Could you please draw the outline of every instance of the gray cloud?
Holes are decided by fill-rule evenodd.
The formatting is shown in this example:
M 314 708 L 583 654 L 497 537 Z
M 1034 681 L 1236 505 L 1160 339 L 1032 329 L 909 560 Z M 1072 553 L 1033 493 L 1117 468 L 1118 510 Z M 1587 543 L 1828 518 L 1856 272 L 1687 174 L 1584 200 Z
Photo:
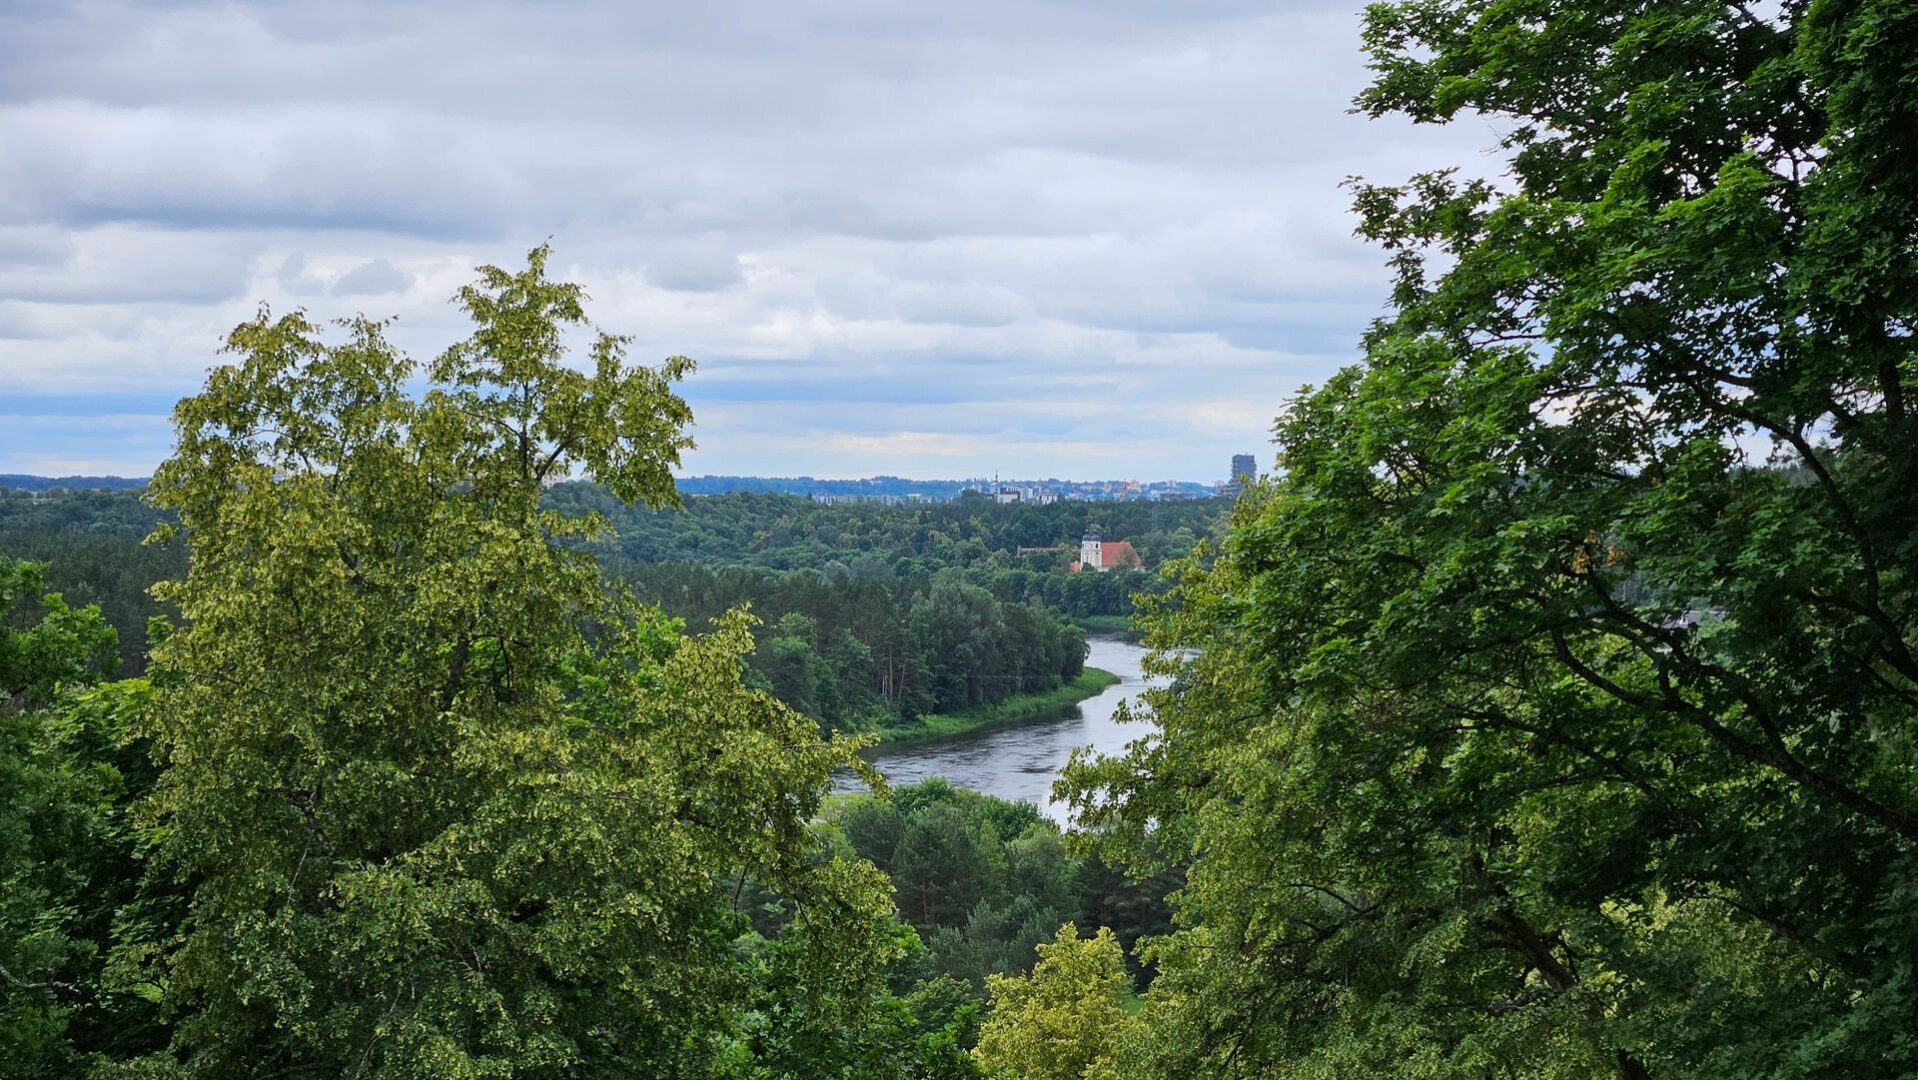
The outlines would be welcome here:
M 510 264 L 550 235 L 559 271 L 587 284 L 599 324 L 634 336 L 637 359 L 684 352 L 706 362 L 688 389 L 701 420 L 693 470 L 946 473 L 965 460 L 1015 473 L 1216 477 L 1228 452 L 1258 447 L 1285 395 L 1343 363 L 1385 295 L 1381 255 L 1352 239 L 1340 179 L 1353 173 L 1388 179 L 1452 163 L 1483 170 L 1485 132 L 1366 122 L 1345 112 L 1364 79 L 1351 4 L 996 0 L 943 8 L 858 0 L 826 6 L 740 0 L 693 7 L 588 0 L 562 5 L 365 0 L 340 4 L 9 4 L 0 15 L 0 384 L 20 394 L 191 392 L 225 331 L 258 305 L 401 316 L 394 338 L 425 357 L 462 330 L 446 302 L 478 262 Z M 87 460 L 150 469 L 152 449 L 103 429 Z M 44 451 L 0 438 L 0 468 Z
M 410 289 L 415 279 L 413 275 L 396 267 L 387 259 L 382 257 L 367 262 L 341 275 L 333 284 L 330 291 L 337 296 L 358 296 L 401 294 Z

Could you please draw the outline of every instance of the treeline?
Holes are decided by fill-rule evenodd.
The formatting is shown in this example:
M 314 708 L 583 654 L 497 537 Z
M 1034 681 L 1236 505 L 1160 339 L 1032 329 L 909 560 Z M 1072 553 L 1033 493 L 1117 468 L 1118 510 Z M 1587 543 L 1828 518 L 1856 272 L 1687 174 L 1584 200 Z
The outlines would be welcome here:
M 822 504 L 800 496 L 739 492 L 685 499 L 684 510 L 655 510 L 623 504 L 598 484 L 556 484 L 545 494 L 547 504 L 566 513 L 598 513 L 612 525 L 614 536 L 595 545 L 595 553 L 651 563 L 749 564 L 777 569 L 822 568 L 836 562 L 850 565 L 867 556 L 876 557 L 901 576 L 922 576 L 951 566 L 975 570 L 1063 570 L 1076 556 L 1086 529 L 1097 526 L 1107 538 L 1129 540 L 1149 567 L 1187 554 L 1200 539 L 1212 534 L 1228 505 L 1219 500 L 1096 503 L 1063 501 L 1047 505 L 1001 504 L 977 494 L 942 503 L 912 506 Z M 1020 547 L 1062 549 L 1020 556 Z
M 21 474 L 0 474 L 0 491 L 49 492 L 107 490 L 112 491 L 141 489 L 147 485 L 147 479 L 112 476 L 81 476 L 49 477 Z
M 590 544 L 595 554 L 634 562 L 756 566 L 782 570 L 877 563 L 899 577 L 923 577 L 948 567 L 987 572 L 1064 570 L 1077 556 L 1080 539 L 1089 528 L 1099 528 L 1107 538 L 1129 540 L 1148 568 L 1188 554 L 1199 540 L 1215 534 L 1229 506 L 1224 501 L 1000 503 L 976 494 L 943 503 L 907 506 L 825 504 L 790 494 L 737 492 L 686 498 L 682 506 L 655 508 L 624 503 L 603 485 L 580 481 L 550 485 L 541 498 L 546 506 L 566 516 L 600 514 L 612 531 Z M 90 490 L 50 494 L 9 490 L 0 485 L 0 530 L 144 538 L 167 515 L 142 501 L 142 490 Z M 1020 555 L 1018 549 L 1055 549 Z
M 119 641 L 120 675 L 140 675 L 146 667 L 148 621 L 171 610 L 148 593 L 155 582 L 184 577 L 186 569 L 185 551 L 177 545 L 143 545 L 143 541 L 165 517 L 143 502 L 138 489 L 117 491 L 91 490 L 52 494 L 0 490 L 0 552 L 44 565 L 45 587 L 60 593 L 74 608 L 97 604 Z
M 752 565 L 742 550 L 736 559 L 705 564 L 650 564 L 615 554 L 601 558 L 608 571 L 672 614 L 704 626 L 733 607 L 749 603 L 763 623 L 752 668 L 780 698 L 833 729 L 884 727 L 931 713 L 958 713 L 998 704 L 1014 693 L 1044 693 L 1076 678 L 1084 665 L 1084 634 L 1058 616 L 1127 613 L 1132 591 L 1159 587 L 1158 575 L 1141 572 L 1068 574 L 1051 571 L 946 567 L 930 573 L 901 573 L 897 567 L 923 570 L 927 560 L 871 554 L 813 569 L 783 571 Z M 0 551 L 44 564 L 46 584 L 76 607 L 97 604 L 120 641 L 120 675 L 139 675 L 145 670 L 148 620 L 171 610 L 149 593 L 156 582 L 185 576 L 185 552 L 179 545 L 141 543 L 169 516 L 143 502 L 139 492 L 87 491 L 61 495 L 0 494 Z
M 1136 545 L 1156 559 L 1178 557 L 1216 526 L 1217 508 L 1194 503 L 1001 505 L 982 499 L 923 508 L 825 506 L 791 496 L 742 494 L 687 500 L 685 510 L 622 509 L 614 532 L 589 544 L 604 564 L 674 614 L 700 621 L 717 614 L 716 596 L 751 601 L 769 624 L 796 610 L 821 626 L 810 646 L 823 662 L 843 676 L 838 703 L 798 692 L 806 677 L 783 684 L 808 713 L 838 724 L 879 707 L 893 717 L 963 710 L 1000 700 L 996 687 L 1046 688 L 1048 672 L 1070 679 L 1077 670 L 1033 657 L 1053 647 L 1050 623 L 1011 609 L 1036 605 L 1069 617 L 1116 627 L 1131 613 L 1133 595 L 1162 593 L 1168 583 L 1153 569 L 1066 574 L 1063 554 L 1017 557 L 1004 545 L 1029 536 L 1076 547 L 1085 522 L 1113 521 L 1108 536 L 1138 526 Z M 46 564 L 47 583 L 77 606 L 97 602 L 119 637 L 123 675 L 145 670 L 147 621 L 170 610 L 147 593 L 155 582 L 185 575 L 185 553 L 179 545 L 141 543 L 170 516 L 144 502 L 140 491 L 84 491 L 53 495 L 0 491 L 0 550 Z M 935 578 L 985 589 L 1003 610 L 981 621 L 982 634 L 1004 625 L 1009 640 L 993 645 L 959 640 L 960 655 L 977 658 L 983 666 L 960 694 L 949 674 L 936 681 L 902 666 L 924 651 L 883 629 L 872 600 L 883 592 L 900 616 L 932 589 Z M 843 624 L 825 593 L 860 595 L 864 606 L 851 633 L 878 654 L 879 674 L 869 678 L 858 652 L 835 648 L 833 637 Z M 577 482 L 550 488 L 544 502 L 559 513 L 576 514 L 613 504 L 601 487 Z M 823 589 L 801 581 L 800 571 L 814 572 Z M 877 698 L 855 692 L 855 684 L 872 685 Z M 970 610 L 956 601 L 946 606 L 956 615 Z M 814 542 L 830 533 L 837 547 Z
M 962 582 L 985 591 L 1002 603 L 1039 605 L 1075 619 L 1098 617 L 1122 618 L 1132 613 L 1134 595 L 1161 595 L 1169 584 L 1156 570 L 1124 570 L 1072 573 L 1051 569 L 946 566 L 928 570 L 924 560 L 867 555 L 793 571 L 779 571 L 743 559 L 736 563 L 645 563 L 612 551 L 599 556 L 615 575 L 644 581 L 659 577 L 665 581 L 681 575 L 742 570 L 769 576 L 811 574 L 835 587 L 873 587 L 921 594 L 937 582 Z
M 608 574 L 632 586 L 639 597 L 702 628 L 740 605 L 749 605 L 762 624 L 750 666 L 774 695 L 834 731 L 907 725 L 921 715 L 959 713 L 999 704 L 1012 695 L 1050 692 L 1081 674 L 1086 654 L 1085 633 L 1051 610 L 1030 601 L 1000 598 L 949 573 L 921 582 L 885 573 L 861 577 L 843 567 L 785 572 L 757 568 L 641 564 L 609 559 Z

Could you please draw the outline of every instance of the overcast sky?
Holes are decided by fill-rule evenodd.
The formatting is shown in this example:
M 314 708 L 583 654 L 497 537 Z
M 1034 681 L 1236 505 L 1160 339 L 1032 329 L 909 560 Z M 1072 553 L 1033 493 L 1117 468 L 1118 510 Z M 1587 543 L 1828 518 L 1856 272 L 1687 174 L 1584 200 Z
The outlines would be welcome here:
M 550 235 L 556 273 L 587 284 L 597 324 L 635 337 L 635 360 L 685 353 L 701 363 L 684 390 L 698 419 L 688 473 L 1222 479 L 1234 451 L 1270 458 L 1268 426 L 1286 396 L 1355 358 L 1354 343 L 1385 297 L 1383 255 L 1354 238 L 1342 177 L 1390 181 L 1450 163 L 1483 168 L 1484 128 L 1430 129 L 1347 114 L 1364 78 L 1356 0 L 1340 2 L 780 2 L 491 4 L 467 0 L 418 3 L 106 4 L 0 2 L 0 472 L 147 474 L 168 451 L 170 403 L 198 387 L 224 333 L 257 307 L 400 317 L 396 338 L 423 359 L 462 333 L 448 299 L 478 263 L 513 264 Z

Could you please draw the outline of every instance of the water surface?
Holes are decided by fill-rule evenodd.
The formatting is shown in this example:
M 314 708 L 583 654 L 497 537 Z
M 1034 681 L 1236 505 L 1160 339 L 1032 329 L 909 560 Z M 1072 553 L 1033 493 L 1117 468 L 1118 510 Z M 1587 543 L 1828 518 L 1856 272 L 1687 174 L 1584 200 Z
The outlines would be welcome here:
M 876 747 L 863 753 L 893 785 L 904 785 L 938 775 L 959 786 L 1007 799 L 1036 803 L 1049 818 L 1064 823 L 1066 807 L 1052 803 L 1050 788 L 1075 748 L 1088 746 L 1102 754 L 1116 754 L 1149 731 L 1147 722 L 1121 723 L 1112 716 L 1119 702 L 1135 697 L 1146 685 L 1140 666 L 1147 650 L 1117 636 L 1091 636 L 1087 665 L 1115 673 L 1123 681 L 1078 704 L 1015 726 L 988 729 L 934 741 Z M 864 791 L 864 785 L 848 772 L 834 777 L 835 792 Z

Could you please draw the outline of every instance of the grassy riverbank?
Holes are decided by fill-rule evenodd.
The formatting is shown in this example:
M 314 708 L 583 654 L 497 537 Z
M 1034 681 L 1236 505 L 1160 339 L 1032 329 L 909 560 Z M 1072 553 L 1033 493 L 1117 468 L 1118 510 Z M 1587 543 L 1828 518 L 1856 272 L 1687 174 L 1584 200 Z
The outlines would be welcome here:
M 1087 699 L 1122 681 L 1119 676 L 1098 668 L 1086 667 L 1075 680 L 1046 693 L 1016 695 L 997 705 L 957 714 L 921 716 L 916 722 L 895 727 L 881 727 L 877 732 L 881 744 L 907 743 L 947 737 L 983 729 L 1020 723 Z
M 1119 615 L 1084 615 L 1072 617 L 1071 621 L 1089 633 L 1102 634 L 1123 634 L 1130 635 L 1135 633 L 1129 616 Z

